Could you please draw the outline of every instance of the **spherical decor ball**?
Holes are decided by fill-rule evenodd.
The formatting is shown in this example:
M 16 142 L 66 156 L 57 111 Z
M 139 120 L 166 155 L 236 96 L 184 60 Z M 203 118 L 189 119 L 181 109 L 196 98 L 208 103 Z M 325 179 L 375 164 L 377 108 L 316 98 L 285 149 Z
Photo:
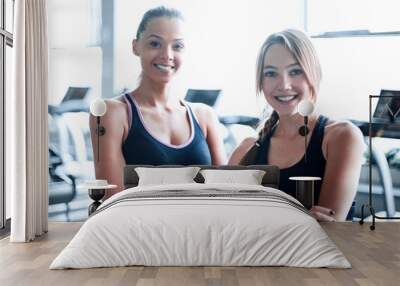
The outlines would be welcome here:
M 298 113 L 303 116 L 308 116 L 312 114 L 315 108 L 313 102 L 307 99 L 303 100 L 298 104 Z
M 107 109 L 107 108 L 106 104 L 104 100 L 100 98 L 96 98 L 98 99 L 93 100 L 90 105 L 90 113 L 94 116 L 102 116 L 106 113 Z

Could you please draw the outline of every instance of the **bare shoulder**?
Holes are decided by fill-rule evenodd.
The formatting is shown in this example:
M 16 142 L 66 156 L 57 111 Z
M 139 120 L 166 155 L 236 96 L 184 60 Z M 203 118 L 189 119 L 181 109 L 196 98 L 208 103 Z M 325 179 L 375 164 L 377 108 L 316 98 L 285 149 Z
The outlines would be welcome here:
M 244 149 L 246 152 L 256 143 L 257 139 L 258 138 L 252 137 L 248 137 L 246 138 L 239 144 L 237 148 Z
M 127 126 L 128 122 L 128 115 L 127 106 L 122 96 L 118 96 L 118 97 L 111 98 L 109 99 L 105 99 L 105 101 L 107 108 L 105 115 L 101 117 L 101 121 L 103 125 L 117 128 L 123 127 L 124 128 Z M 94 117 L 92 115 L 91 117 L 91 121 L 94 121 Z
M 208 135 L 208 131 L 211 127 L 211 129 L 215 129 L 217 125 L 218 119 L 216 113 L 213 108 L 205 104 L 201 103 L 191 103 L 187 105 L 189 105 L 191 109 L 205 136 L 206 138 Z
M 338 121 L 329 121 L 325 128 L 325 133 L 327 137 L 327 139 L 330 138 L 331 140 L 337 138 L 343 139 L 350 138 L 362 140 L 363 136 L 359 128 L 349 121 L 345 120 L 342 120 Z
M 189 105 L 194 113 L 198 120 L 202 121 L 206 120 L 211 116 L 215 116 L 215 112 L 213 108 L 205 104 L 201 103 L 189 103 Z
M 108 112 L 112 113 L 121 112 L 126 112 L 127 106 L 124 99 L 123 100 L 123 96 L 118 96 L 113 98 L 107 99 L 105 99 L 105 102 L 107 106 L 107 111 L 106 116 Z
M 257 138 L 251 137 L 247 137 L 237 146 L 230 156 L 228 164 L 231 165 L 235 165 L 239 163 L 244 156 L 254 145 L 257 140 Z
M 105 100 L 107 107 L 107 111 L 104 117 L 105 120 L 111 119 L 119 121 L 122 120 L 126 121 L 128 117 L 128 111 L 127 109 L 128 107 L 125 101 L 122 96 L 112 98 L 108 99 Z
M 348 148 L 351 147 L 357 149 L 364 149 L 364 143 L 363 136 L 359 128 L 349 121 L 345 120 L 341 120 L 339 121 L 329 121 L 325 128 L 325 134 L 324 138 L 325 144 L 328 149 L 332 149 L 332 147 L 336 146 L 335 149 L 344 147 Z

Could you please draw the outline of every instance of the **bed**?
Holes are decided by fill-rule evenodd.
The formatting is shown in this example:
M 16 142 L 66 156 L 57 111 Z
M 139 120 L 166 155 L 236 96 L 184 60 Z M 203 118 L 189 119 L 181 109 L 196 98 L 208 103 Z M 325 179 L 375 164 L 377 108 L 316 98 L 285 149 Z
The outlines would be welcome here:
M 139 185 L 138 166 L 127 166 L 124 171 L 125 190 L 106 200 L 84 224 L 72 240 L 50 265 L 50 269 L 109 267 L 136 265 L 153 266 L 273 266 L 351 268 L 350 263 L 322 229 L 319 224 L 298 201 L 277 189 L 279 178 L 279 169 L 274 166 L 199 166 L 202 172 L 206 170 L 235 170 L 238 177 L 249 170 L 264 170 L 260 185 L 250 184 L 204 182 L 204 174 L 197 173 L 193 183 Z M 178 166 L 162 166 L 167 169 L 172 167 L 181 168 Z

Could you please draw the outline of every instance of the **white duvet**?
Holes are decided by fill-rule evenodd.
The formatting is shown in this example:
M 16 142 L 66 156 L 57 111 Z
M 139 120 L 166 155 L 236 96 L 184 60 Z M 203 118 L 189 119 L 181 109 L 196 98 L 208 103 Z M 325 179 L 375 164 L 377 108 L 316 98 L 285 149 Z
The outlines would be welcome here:
M 204 266 L 208 265 L 221 266 L 280 266 L 350 268 L 350 264 L 341 252 L 330 239 L 317 222 L 295 199 L 276 189 L 251 185 L 211 184 L 194 184 L 189 184 L 137 187 L 125 190 L 104 202 L 96 213 L 87 220 L 72 240 L 50 265 L 50 269 L 108 267 L 134 265 L 157 266 Z

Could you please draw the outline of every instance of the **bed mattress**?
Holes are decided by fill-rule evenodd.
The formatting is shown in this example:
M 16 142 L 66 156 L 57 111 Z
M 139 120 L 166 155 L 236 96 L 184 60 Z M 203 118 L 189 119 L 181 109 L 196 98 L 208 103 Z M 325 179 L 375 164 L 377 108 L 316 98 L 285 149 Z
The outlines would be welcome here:
M 153 266 L 277 266 L 351 268 L 350 264 L 343 254 L 330 239 L 318 223 L 298 201 L 277 189 L 254 185 L 222 184 L 192 184 L 163 185 L 135 187 L 119 193 L 104 202 L 99 208 L 84 224 L 72 240 L 50 265 L 50 269 L 109 267 L 136 265 Z

